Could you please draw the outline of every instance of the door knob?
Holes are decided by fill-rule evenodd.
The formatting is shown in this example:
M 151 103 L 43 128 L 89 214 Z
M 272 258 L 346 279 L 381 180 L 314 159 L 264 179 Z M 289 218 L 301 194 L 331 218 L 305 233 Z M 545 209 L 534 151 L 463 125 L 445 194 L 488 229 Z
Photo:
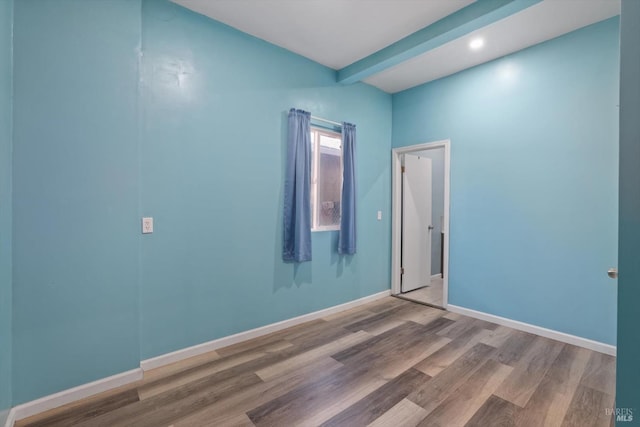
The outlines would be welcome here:
M 428 230 L 433 230 L 434 228 L 434 226 L 433 225 L 429 225 L 428 228 Z
M 609 278 L 616 279 L 618 278 L 618 272 L 617 268 L 610 268 L 607 272 Z

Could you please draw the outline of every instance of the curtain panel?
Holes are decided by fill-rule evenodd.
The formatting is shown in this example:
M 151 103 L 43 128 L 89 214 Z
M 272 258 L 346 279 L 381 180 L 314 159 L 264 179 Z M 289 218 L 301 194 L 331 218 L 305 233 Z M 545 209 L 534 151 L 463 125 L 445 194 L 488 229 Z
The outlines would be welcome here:
M 338 254 L 352 255 L 356 253 L 356 184 L 355 180 L 356 172 L 355 158 L 356 142 L 356 126 L 349 123 L 343 123 L 342 128 L 343 162 L 342 210 L 341 215 L 341 223 L 338 242 Z
M 285 176 L 284 205 L 283 261 L 300 262 L 311 261 L 312 257 L 311 234 L 310 183 L 311 175 L 310 113 L 305 111 L 292 108 L 289 112 L 288 119 L 287 152 L 287 159 Z

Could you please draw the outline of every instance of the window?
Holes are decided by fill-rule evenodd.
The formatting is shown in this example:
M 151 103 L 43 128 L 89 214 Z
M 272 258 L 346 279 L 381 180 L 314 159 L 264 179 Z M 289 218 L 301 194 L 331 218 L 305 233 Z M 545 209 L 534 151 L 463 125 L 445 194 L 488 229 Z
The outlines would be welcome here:
M 340 224 L 342 183 L 342 134 L 311 126 L 312 161 L 311 190 L 311 199 L 312 231 L 340 230 Z

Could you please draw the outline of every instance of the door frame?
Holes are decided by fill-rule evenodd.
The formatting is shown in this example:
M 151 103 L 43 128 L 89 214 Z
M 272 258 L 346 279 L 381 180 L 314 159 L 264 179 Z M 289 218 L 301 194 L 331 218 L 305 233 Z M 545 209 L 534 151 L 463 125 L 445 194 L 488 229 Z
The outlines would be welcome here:
M 443 255 L 443 308 L 448 308 L 449 258 L 449 233 L 450 197 L 450 140 L 448 139 L 392 149 L 392 239 L 391 292 L 393 296 L 401 293 L 401 241 L 402 219 L 401 210 L 402 204 L 401 193 L 402 177 L 401 167 L 402 155 L 409 153 L 444 147 L 444 213 L 443 230 L 444 234 Z

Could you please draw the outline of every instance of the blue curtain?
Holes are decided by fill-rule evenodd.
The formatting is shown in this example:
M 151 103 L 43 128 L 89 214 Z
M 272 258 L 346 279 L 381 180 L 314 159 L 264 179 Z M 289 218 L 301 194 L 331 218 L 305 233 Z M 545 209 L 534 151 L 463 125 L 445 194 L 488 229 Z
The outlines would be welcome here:
M 348 123 L 343 123 L 342 128 L 343 162 L 342 212 L 341 213 L 341 224 L 338 243 L 338 254 L 356 254 L 356 209 L 355 156 L 356 134 L 356 126 Z
M 310 177 L 311 169 L 310 113 L 292 108 L 289 112 L 288 119 L 287 154 L 284 195 L 284 225 L 283 248 L 283 260 L 297 262 L 310 261 L 312 252 L 311 245 Z

